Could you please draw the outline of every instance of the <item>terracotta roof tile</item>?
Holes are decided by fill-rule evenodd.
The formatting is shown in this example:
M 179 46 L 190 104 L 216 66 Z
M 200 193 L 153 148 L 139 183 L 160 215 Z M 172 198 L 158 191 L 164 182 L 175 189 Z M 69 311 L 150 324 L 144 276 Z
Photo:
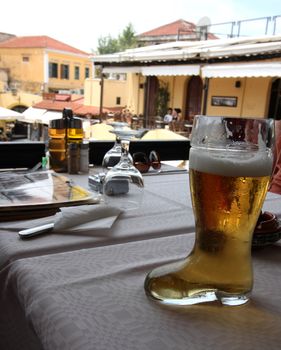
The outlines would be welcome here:
M 155 36 L 165 36 L 174 35 L 172 36 L 178 35 L 179 32 L 186 35 L 194 34 L 196 30 L 196 25 L 193 23 L 186 21 L 182 19 L 180 19 L 176 21 L 159 27 L 143 33 L 139 34 L 138 37 Z M 217 38 L 216 36 L 209 32 L 208 37 L 209 39 L 213 39 Z
M 89 106 L 81 105 L 75 112 L 77 115 L 84 116 L 88 114 L 95 115 L 99 115 L 100 113 L 100 108 L 95 106 Z M 108 113 L 111 111 L 104 108 L 103 107 L 103 111 L 104 113 Z
M 77 103 L 69 101 L 65 101 L 47 100 L 43 100 L 33 105 L 34 108 L 38 108 L 45 109 L 52 111 L 61 111 L 65 108 L 72 108 L 73 112 L 81 106 L 79 103 Z
M 192 23 L 186 21 L 182 19 L 180 19 L 176 21 L 159 27 L 143 33 L 138 35 L 139 36 L 150 36 L 169 35 L 177 35 L 179 29 L 183 29 L 187 31 L 194 32 L 196 26 Z
M 86 116 L 88 114 L 95 115 L 99 115 L 100 109 L 99 107 L 93 106 L 89 106 L 83 105 L 80 100 L 80 103 L 72 101 L 67 101 L 47 100 L 43 100 L 33 105 L 34 108 L 45 109 L 49 110 L 50 111 L 56 111 L 60 112 L 61 110 L 61 113 L 64 108 L 70 108 L 72 109 L 74 114 L 82 116 Z M 112 112 L 121 111 L 122 107 L 118 108 L 114 107 L 115 108 L 110 108 L 104 107 L 103 110 L 104 113 L 108 113 Z
M 58 50 L 76 54 L 85 55 L 89 55 L 89 54 L 66 44 L 50 37 L 46 36 L 24 36 L 20 37 L 14 37 L 3 42 L 0 42 L 0 48 L 42 48 Z

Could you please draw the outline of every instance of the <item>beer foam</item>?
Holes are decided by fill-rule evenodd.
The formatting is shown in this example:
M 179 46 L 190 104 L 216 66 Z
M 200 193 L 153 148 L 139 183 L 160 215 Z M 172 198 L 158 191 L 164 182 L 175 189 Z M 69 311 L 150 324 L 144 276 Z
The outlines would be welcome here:
M 189 165 L 190 168 L 202 172 L 225 176 L 233 176 L 252 177 L 267 176 L 271 175 L 273 162 L 271 152 L 250 152 L 233 151 L 211 150 L 191 148 L 190 150 Z

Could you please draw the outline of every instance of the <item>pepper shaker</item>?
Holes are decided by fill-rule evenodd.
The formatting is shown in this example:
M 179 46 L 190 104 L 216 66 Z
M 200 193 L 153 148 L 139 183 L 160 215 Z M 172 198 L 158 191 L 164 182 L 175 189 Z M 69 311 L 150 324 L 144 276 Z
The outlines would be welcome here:
M 80 153 L 79 144 L 77 143 L 69 143 L 68 146 L 68 154 L 67 152 L 68 160 L 68 173 L 71 174 L 77 174 L 79 173 L 80 163 Z
M 89 142 L 87 141 L 83 141 L 80 145 L 80 172 L 83 173 L 88 173 L 89 171 Z

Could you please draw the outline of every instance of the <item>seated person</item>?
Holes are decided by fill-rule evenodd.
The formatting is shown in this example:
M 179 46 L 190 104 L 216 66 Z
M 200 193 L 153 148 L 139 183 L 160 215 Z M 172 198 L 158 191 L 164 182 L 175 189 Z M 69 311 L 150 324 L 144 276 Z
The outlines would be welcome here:
M 180 121 L 182 119 L 181 114 L 181 109 L 179 108 L 174 108 L 173 113 L 172 111 L 173 121 Z
M 168 108 L 167 114 L 165 115 L 163 121 L 168 124 L 169 123 L 173 120 L 172 112 L 172 108 Z

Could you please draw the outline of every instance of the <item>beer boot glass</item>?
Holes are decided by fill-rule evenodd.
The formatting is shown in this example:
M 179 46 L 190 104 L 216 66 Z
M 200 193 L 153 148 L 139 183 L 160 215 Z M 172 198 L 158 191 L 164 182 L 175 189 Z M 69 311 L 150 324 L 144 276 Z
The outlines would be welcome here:
M 266 195 L 271 174 L 273 161 L 272 150 L 273 129 L 274 125 L 272 119 L 248 119 L 202 116 L 196 116 L 193 125 L 189 164 L 190 169 L 189 174 L 192 203 L 195 220 L 195 229 L 196 235 L 193 249 L 186 259 L 157 268 L 148 274 L 145 281 L 145 288 L 147 295 L 158 301 L 168 304 L 188 305 L 218 300 L 225 305 L 241 305 L 247 302 L 253 286 L 253 278 L 251 256 L 252 235 Z

